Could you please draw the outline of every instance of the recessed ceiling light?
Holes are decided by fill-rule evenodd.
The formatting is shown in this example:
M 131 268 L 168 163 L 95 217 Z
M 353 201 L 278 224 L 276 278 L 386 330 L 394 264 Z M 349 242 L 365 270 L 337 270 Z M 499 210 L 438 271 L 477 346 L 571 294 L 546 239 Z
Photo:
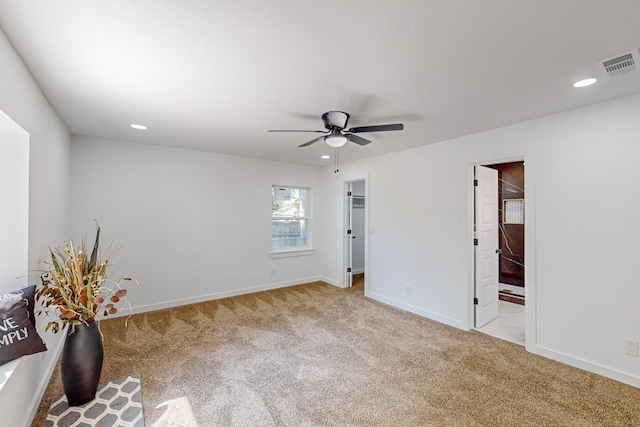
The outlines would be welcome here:
M 595 83 L 598 80 L 595 78 L 588 78 L 575 82 L 573 85 L 573 87 L 578 88 L 589 86 Z
M 321 158 L 324 159 L 330 159 L 330 156 L 328 155 L 322 155 Z
M 131 127 L 135 129 L 142 130 L 147 130 L 147 126 L 142 125 L 138 124 L 131 124 Z

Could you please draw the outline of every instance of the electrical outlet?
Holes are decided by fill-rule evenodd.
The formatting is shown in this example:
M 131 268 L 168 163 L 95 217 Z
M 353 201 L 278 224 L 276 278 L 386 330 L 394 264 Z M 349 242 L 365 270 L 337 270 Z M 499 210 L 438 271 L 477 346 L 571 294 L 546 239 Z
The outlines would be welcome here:
M 276 270 L 277 269 L 273 268 L 271 270 L 271 276 L 275 276 L 276 274 Z
M 405 289 L 406 290 L 406 294 L 411 295 L 412 293 L 412 287 L 408 285 L 407 285 Z
M 629 339 L 625 339 L 625 354 L 633 356 L 638 357 L 638 341 Z

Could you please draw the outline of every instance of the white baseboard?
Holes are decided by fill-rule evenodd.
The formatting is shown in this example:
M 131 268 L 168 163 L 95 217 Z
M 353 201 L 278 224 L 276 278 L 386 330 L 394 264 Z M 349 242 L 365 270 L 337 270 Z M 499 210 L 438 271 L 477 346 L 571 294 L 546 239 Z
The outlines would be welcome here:
M 612 379 L 640 389 L 640 377 L 614 369 L 583 359 L 563 353 L 538 345 L 533 347 L 527 346 L 526 350 L 530 352 L 559 362 L 574 367 Z M 425 317 L 460 329 L 467 330 L 461 321 L 426 310 L 374 293 L 364 291 L 366 296 L 378 301 L 413 313 Z
M 425 310 L 403 302 L 383 296 L 373 292 L 367 292 L 365 287 L 365 296 L 400 309 L 425 317 L 456 328 L 466 330 L 465 326 L 461 320 L 442 315 L 431 311 Z
M 320 280 L 324 282 L 340 288 L 347 288 L 343 284 L 335 280 L 331 279 L 327 277 L 322 277 L 318 280 Z
M 629 385 L 640 389 L 640 377 L 624 372 L 613 369 L 593 362 L 550 349 L 539 345 L 531 347 L 527 347 L 527 351 L 559 362 L 571 366 L 609 378 Z
M 208 294 L 199 296 L 172 300 L 160 303 L 137 306 L 132 306 L 131 311 L 118 312 L 118 316 L 127 316 L 131 314 L 137 314 L 185 305 L 214 300 L 264 291 L 294 286 L 324 280 L 319 276 L 289 281 L 268 284 L 264 285 Z

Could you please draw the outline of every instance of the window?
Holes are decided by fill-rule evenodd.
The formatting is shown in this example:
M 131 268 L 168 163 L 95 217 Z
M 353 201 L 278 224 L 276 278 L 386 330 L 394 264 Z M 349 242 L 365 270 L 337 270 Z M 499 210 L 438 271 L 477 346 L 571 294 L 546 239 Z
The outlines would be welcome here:
M 503 199 L 503 224 L 524 224 L 524 199 Z
M 310 189 L 289 187 L 272 186 L 272 250 L 277 250 L 303 248 L 309 248 L 309 203 Z

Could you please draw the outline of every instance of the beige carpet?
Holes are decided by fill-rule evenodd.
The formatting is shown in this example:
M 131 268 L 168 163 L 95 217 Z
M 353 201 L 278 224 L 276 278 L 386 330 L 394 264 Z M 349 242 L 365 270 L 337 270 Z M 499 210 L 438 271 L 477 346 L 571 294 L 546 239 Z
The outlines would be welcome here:
M 126 329 L 122 318 L 102 322 L 105 338 L 105 363 L 101 382 L 141 372 L 145 426 L 577 426 L 640 426 L 640 389 L 638 389 L 530 354 L 520 346 L 475 332 L 464 332 L 364 298 L 361 285 L 345 290 L 321 282 L 132 316 Z M 41 426 L 51 398 L 62 392 L 59 370 L 53 376 L 33 426 Z

